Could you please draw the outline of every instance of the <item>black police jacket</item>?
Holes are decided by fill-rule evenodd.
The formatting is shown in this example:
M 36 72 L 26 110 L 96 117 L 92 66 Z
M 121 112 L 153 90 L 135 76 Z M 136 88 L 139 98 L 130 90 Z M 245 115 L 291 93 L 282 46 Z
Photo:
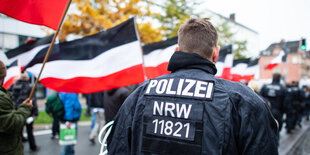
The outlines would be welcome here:
M 173 73 L 143 82 L 126 100 L 117 114 L 114 124 L 108 139 L 108 154 L 206 154 L 210 155 L 229 154 L 255 154 L 259 155 L 266 154 L 278 155 L 277 148 L 277 125 L 270 111 L 264 101 L 255 93 L 251 89 L 241 84 L 221 79 L 215 78 L 216 69 L 214 64 L 196 54 L 186 53 L 179 51 L 174 53 L 169 63 L 168 69 Z
M 301 89 L 297 86 L 291 86 L 286 88 L 286 92 L 285 96 L 284 101 L 285 112 L 288 113 L 294 113 L 302 111 L 303 107 L 304 108 L 302 103 L 304 102 L 305 98 L 305 94 L 304 90 Z
M 286 88 L 282 85 L 281 85 L 279 81 L 273 81 L 272 83 L 264 85 L 260 92 L 262 96 L 266 98 L 266 99 L 270 101 L 272 110 L 273 109 L 276 109 L 283 113 L 284 111 L 284 100 L 286 92 Z

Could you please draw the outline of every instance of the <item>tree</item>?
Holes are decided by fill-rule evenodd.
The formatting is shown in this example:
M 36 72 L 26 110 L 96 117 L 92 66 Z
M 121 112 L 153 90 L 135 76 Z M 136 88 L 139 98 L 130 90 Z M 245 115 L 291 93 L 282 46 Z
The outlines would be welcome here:
M 216 26 L 217 32 L 218 30 L 219 40 L 219 45 L 222 46 L 232 44 L 236 47 L 233 52 L 234 53 L 234 57 L 235 59 L 246 58 L 246 57 L 243 52 L 247 50 L 246 43 L 247 45 L 247 40 L 235 40 L 234 37 L 235 33 L 231 32 L 231 27 L 230 29 L 229 25 L 227 21 L 225 21 Z
M 177 36 L 179 26 L 191 17 L 200 17 L 200 13 L 195 13 L 193 9 L 202 3 L 198 1 L 186 0 L 165 0 L 167 1 L 143 0 L 73 0 L 72 4 L 78 11 L 78 13 L 68 15 L 66 20 L 59 35 L 60 41 L 65 41 L 67 35 L 74 34 L 84 36 L 94 34 L 100 31 L 108 29 L 126 20 L 131 17 L 136 16 L 137 18 L 138 26 L 137 26 L 142 44 L 146 44 Z M 247 41 L 234 40 L 235 33 L 231 32 L 231 28 L 229 26 L 227 21 L 215 26 L 219 34 L 219 45 L 224 45 L 233 44 L 237 47 L 234 51 L 236 59 L 245 57 L 242 52 L 246 50 Z M 154 20 L 158 22 L 159 27 L 154 27 Z M 159 10 L 157 13 L 153 10 Z
M 139 18 L 138 30 L 143 43 L 149 43 L 153 42 L 160 41 L 164 38 L 163 37 L 161 28 L 154 28 L 150 23 L 143 20 L 143 17 L 150 16 L 151 14 L 149 7 L 143 0 L 74 0 L 71 5 L 79 11 L 75 14 L 68 14 L 67 18 L 63 25 L 62 29 L 59 35 L 60 41 L 65 41 L 67 35 L 72 34 L 84 36 L 94 34 L 100 31 L 108 29 L 134 16 Z
M 165 37 L 170 38 L 176 36 L 177 36 L 178 29 L 180 25 L 184 23 L 185 21 L 191 17 L 200 17 L 200 13 L 195 13 L 193 8 L 197 8 L 201 3 L 202 2 L 196 1 L 197 2 L 190 0 L 166 0 L 162 5 L 158 5 L 161 11 L 162 10 L 160 14 L 154 14 L 156 19 L 161 23 L 164 30 Z M 242 52 L 246 51 L 246 47 L 247 41 L 245 40 L 235 40 L 234 37 L 235 33 L 231 32 L 231 27 L 229 27 L 228 21 L 224 21 L 218 25 L 215 25 L 219 35 L 219 45 L 222 46 L 232 44 L 238 48 L 234 49 L 234 54 L 235 58 L 245 58 L 244 54 Z M 155 2 L 151 2 L 149 3 L 155 4 L 157 3 Z
M 194 13 L 194 8 L 198 6 L 199 2 L 195 2 L 191 0 L 167 0 L 161 5 L 157 5 L 161 11 L 161 13 L 159 14 L 154 14 L 155 19 L 157 19 L 162 25 L 163 30 L 164 28 L 165 37 L 170 38 L 176 36 L 177 36 L 178 29 L 180 25 L 184 23 L 185 21 L 191 17 L 199 17 L 199 15 Z M 156 1 L 152 3 L 156 5 Z

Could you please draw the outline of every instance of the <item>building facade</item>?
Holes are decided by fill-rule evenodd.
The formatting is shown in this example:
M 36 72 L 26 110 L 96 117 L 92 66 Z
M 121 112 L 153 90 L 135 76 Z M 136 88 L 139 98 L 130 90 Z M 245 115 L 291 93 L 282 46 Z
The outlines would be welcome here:
M 290 83 L 293 81 L 299 81 L 303 78 L 309 78 L 310 76 L 310 59 L 309 52 L 303 51 L 299 48 L 300 44 L 300 41 L 290 41 L 288 42 L 283 42 L 271 44 L 267 49 L 261 52 L 261 56 L 259 62 L 259 78 L 266 81 L 269 80 L 269 82 L 272 78 L 273 73 L 280 73 L 283 77 L 283 81 L 286 83 Z M 266 65 L 270 63 L 275 57 L 279 55 L 281 50 L 285 51 L 287 54 L 286 61 L 281 63 L 277 66 L 271 70 L 269 70 L 265 69 Z
M 246 51 L 242 52 L 248 57 L 254 58 L 259 56 L 259 51 L 261 51 L 259 44 L 260 40 L 259 37 L 259 33 L 252 29 L 242 24 L 238 23 L 235 19 L 235 14 L 231 14 L 230 17 L 226 17 L 207 9 L 204 9 L 204 13 L 203 16 L 206 17 L 210 18 L 211 22 L 214 23 L 215 26 L 220 25 L 226 22 L 229 27 L 229 31 L 235 34 L 233 35 L 232 39 L 234 40 L 241 41 L 246 41 Z M 232 48 L 236 49 L 236 46 Z
M 0 60 L 4 62 L 7 66 L 8 64 L 8 60 L 5 54 L 5 52 L 11 49 L 13 49 L 25 43 L 28 39 L 32 38 L 33 39 L 41 38 L 47 35 L 46 31 L 44 31 L 42 26 L 39 26 L 22 22 L 6 16 L 2 14 L 0 14 Z M 44 98 L 46 89 L 39 83 L 36 90 L 35 94 L 37 98 Z M 32 76 L 32 82 L 34 82 L 34 78 Z
M 0 58 L 3 62 L 7 64 L 7 58 L 4 53 L 5 52 L 9 50 L 17 47 L 25 43 L 26 40 L 30 38 L 41 38 L 47 35 L 46 31 L 44 31 L 42 26 L 38 26 L 36 25 L 30 24 L 13 19 L 2 14 L 0 14 Z

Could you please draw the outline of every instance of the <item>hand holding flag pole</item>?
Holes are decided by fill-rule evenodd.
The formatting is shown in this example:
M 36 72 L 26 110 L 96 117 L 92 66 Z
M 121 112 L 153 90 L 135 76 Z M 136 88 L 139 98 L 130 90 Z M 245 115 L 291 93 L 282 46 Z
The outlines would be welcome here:
M 65 10 L 62 16 L 61 20 L 55 33 L 52 40 L 47 52 L 44 58 L 42 67 L 33 87 L 29 96 L 29 98 L 33 98 L 32 97 L 35 91 L 36 87 L 41 75 L 45 65 L 46 61 L 47 61 L 50 54 L 55 41 L 58 34 L 61 28 L 67 12 L 72 1 L 73 0 L 68 0 Z

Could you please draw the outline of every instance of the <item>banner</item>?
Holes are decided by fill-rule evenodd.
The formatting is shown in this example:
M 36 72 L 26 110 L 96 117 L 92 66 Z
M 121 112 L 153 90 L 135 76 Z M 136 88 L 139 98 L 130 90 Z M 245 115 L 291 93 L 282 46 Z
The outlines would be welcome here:
M 56 30 L 61 20 L 63 14 L 65 10 L 67 2 L 67 0 L 0 0 L 0 13 L 2 13 L 6 15 L 21 21 L 26 22 L 31 24 L 42 25 L 49 27 L 55 30 Z
M 96 34 L 72 41 L 55 44 L 43 71 L 39 82 L 46 87 L 60 92 L 77 93 L 92 93 L 105 90 L 137 84 L 145 81 L 143 67 L 143 58 L 142 51 L 135 27 L 134 17 L 117 26 L 102 32 Z M 42 62 L 47 51 L 48 46 L 37 53 L 35 57 L 29 62 L 25 68 L 26 70 L 36 76 L 38 75 L 42 66 Z
M 231 71 L 230 71 L 233 64 L 233 50 L 232 45 L 229 45 L 221 47 L 219 55 L 219 59 L 218 60 L 215 64 L 217 69 L 217 72 L 216 77 L 217 77 L 229 80 L 231 79 Z
M 164 41 L 154 43 L 143 46 L 144 58 L 144 66 L 146 75 L 148 79 L 155 78 L 162 75 L 170 73 L 167 69 L 169 61 L 175 50 L 178 45 L 177 44 L 178 39 L 179 38 L 175 37 Z

